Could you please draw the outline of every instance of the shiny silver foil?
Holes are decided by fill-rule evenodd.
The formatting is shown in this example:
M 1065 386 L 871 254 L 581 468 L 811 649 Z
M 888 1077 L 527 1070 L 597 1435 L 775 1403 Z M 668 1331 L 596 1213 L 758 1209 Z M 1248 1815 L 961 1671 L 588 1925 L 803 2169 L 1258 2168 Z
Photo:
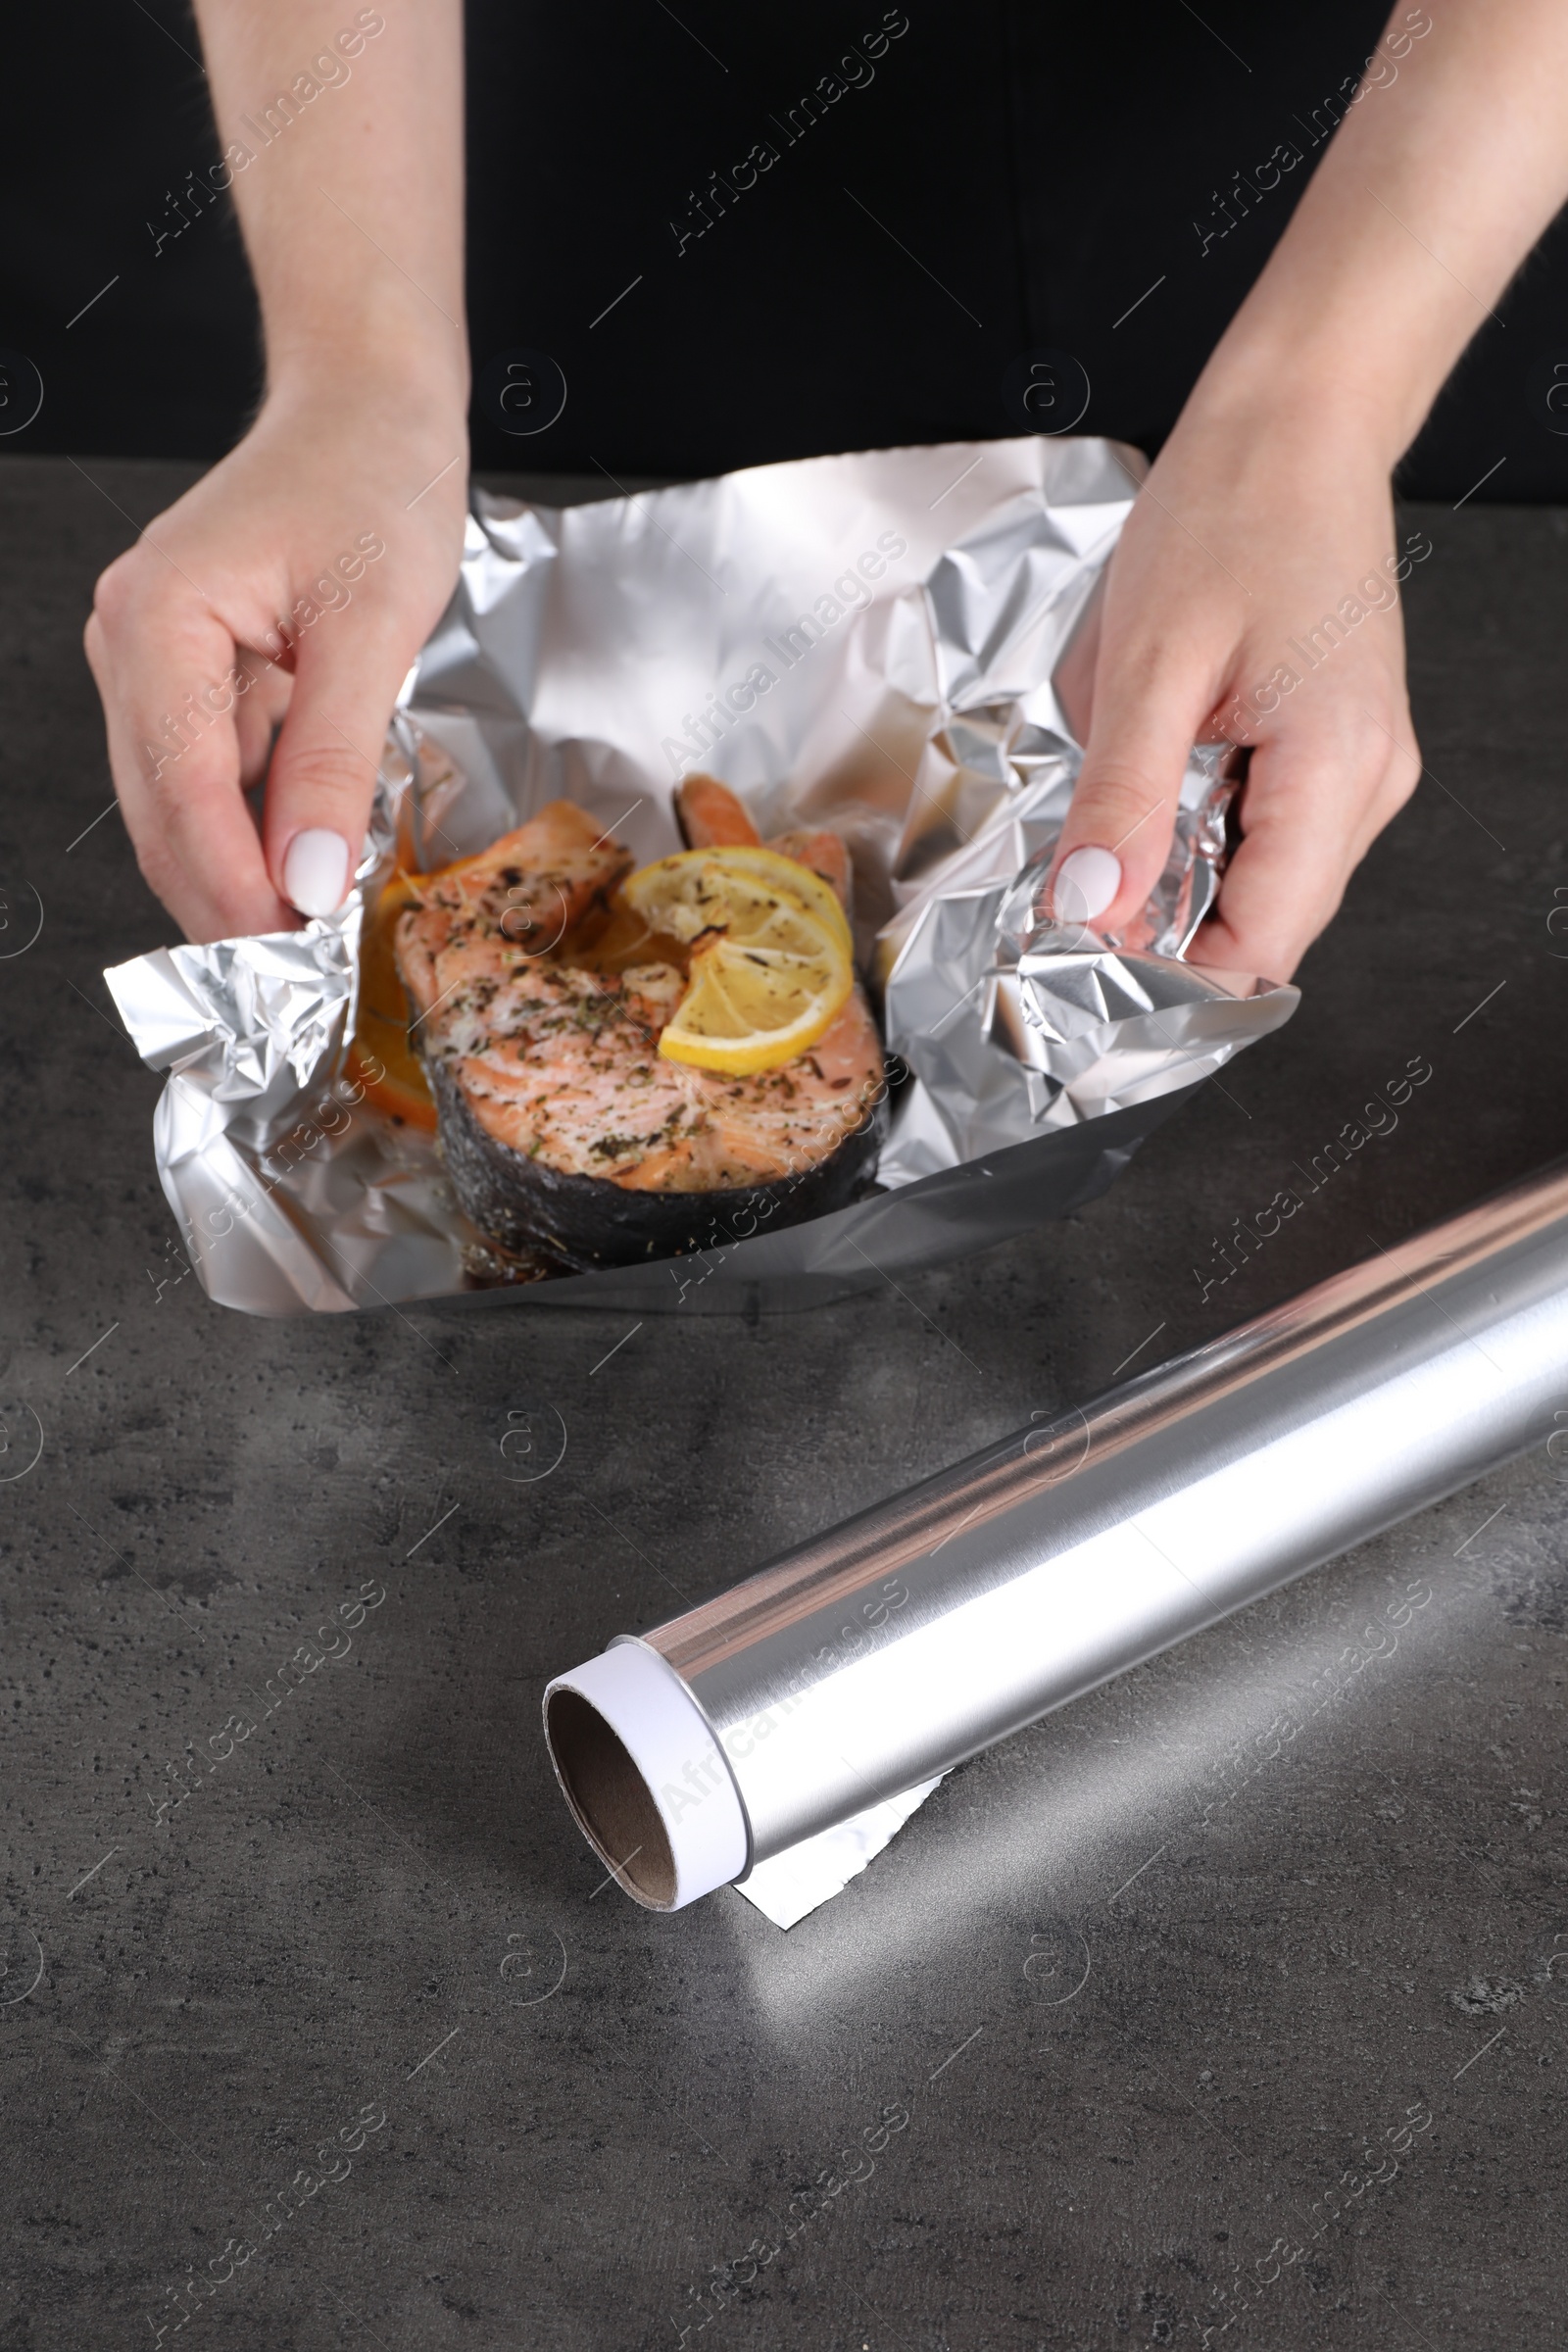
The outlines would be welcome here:
M 1200 968 L 1181 959 L 1216 897 L 1225 851 L 1225 819 L 1236 786 L 1223 767 L 1224 746 L 1197 749 L 1184 781 L 1169 858 L 1153 894 L 1128 936 L 1110 939 L 1052 920 L 1044 890 L 1082 760 L 1076 746 L 1035 752 L 1028 781 L 970 847 L 951 855 L 881 934 L 887 1040 L 911 1072 L 881 1165 L 884 1183 L 912 1182 L 1014 1141 L 1141 1104 L 1211 1075 L 1248 1043 L 1282 1024 L 1298 1002 L 1296 989 Z
M 476 493 L 457 591 L 404 689 L 354 897 L 342 914 L 290 934 L 158 952 L 106 975 L 129 1033 L 151 1066 L 171 1071 L 155 1126 L 159 1170 L 203 1285 L 220 1302 L 267 1314 L 342 1310 L 432 1298 L 712 1311 L 799 1306 L 987 1246 L 1090 1200 L 1194 1086 L 1295 1008 L 1296 990 L 1202 970 L 1183 956 L 1216 885 L 1233 784 L 1214 749 L 1195 753 L 1167 872 L 1125 940 L 1056 930 L 1045 919 L 1039 892 L 1081 758 L 1064 699 L 1095 590 L 1137 487 L 1138 456 L 1097 439 L 1026 439 L 815 459 L 559 511 Z M 800 825 L 840 829 L 854 850 L 857 941 L 874 991 L 885 986 L 894 1106 L 875 1196 L 776 1234 L 733 1219 L 694 1255 L 623 1269 L 476 1290 L 484 1244 L 457 1207 L 433 1143 L 397 1127 L 342 1081 L 361 910 L 399 861 L 425 868 L 479 850 L 558 796 L 578 801 L 645 861 L 679 846 L 671 796 L 681 775 L 702 769 L 731 785 L 766 836 Z
M 1050 1423 L 999 1444 L 795 1550 L 731 1590 L 640 1637 L 700 1709 L 745 1814 L 748 1870 L 917 1785 L 1551 1436 L 1568 1412 L 1568 1163 L 1562 1163 Z M 572 1761 L 555 1743 L 557 1768 L 571 1792 Z

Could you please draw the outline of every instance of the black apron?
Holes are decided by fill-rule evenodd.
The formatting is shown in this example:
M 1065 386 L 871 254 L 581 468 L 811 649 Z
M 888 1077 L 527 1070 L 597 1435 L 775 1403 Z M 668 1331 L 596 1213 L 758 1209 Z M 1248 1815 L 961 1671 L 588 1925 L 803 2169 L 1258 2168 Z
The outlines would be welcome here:
M 1094 10 L 1036 0 L 906 0 L 906 6 L 718 6 L 718 0 L 625 0 L 609 10 L 468 0 L 468 227 L 476 465 L 502 472 L 676 476 L 858 446 L 1075 428 L 1156 448 L 1280 232 L 1374 48 L 1396 70 L 1379 0 L 1322 0 L 1306 11 L 1215 0 Z M 0 158 L 0 204 L 16 229 L 0 253 L 0 458 L 48 450 L 215 458 L 243 432 L 263 384 L 256 307 L 229 201 L 192 198 L 220 155 L 189 18 L 178 0 L 85 0 L 19 23 L 28 88 L 70 91 L 74 148 L 92 169 L 61 172 L 57 108 L 21 109 Z M 1559 221 L 1484 327 L 1400 473 L 1413 496 L 1521 500 L 1568 497 L 1568 240 Z M 1441 13 L 1413 5 L 1406 16 L 1442 40 Z
M 825 451 L 1071 426 L 1156 446 L 1278 235 L 1384 24 L 1382 0 L 1342 0 L 1307 11 L 1171 4 L 1127 12 L 1054 8 L 1035 0 L 907 0 L 907 8 L 662 8 L 519 10 L 514 0 L 469 0 L 469 300 L 476 372 L 475 453 L 488 465 L 683 475 Z

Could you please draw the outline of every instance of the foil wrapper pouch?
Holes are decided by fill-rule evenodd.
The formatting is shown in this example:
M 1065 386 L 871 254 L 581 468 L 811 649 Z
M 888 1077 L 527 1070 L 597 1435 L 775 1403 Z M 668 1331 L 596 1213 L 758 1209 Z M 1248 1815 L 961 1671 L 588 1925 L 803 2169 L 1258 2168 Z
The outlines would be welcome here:
M 1051 925 L 1040 888 L 1082 758 L 1064 699 L 1090 631 L 1096 588 L 1137 487 L 1138 456 L 1098 439 L 1027 439 L 810 460 L 559 511 L 476 493 L 455 596 L 404 689 L 353 894 L 340 914 L 287 934 L 157 951 L 106 974 L 128 1033 L 150 1065 L 171 1073 L 154 1120 L 159 1172 L 199 1278 L 217 1301 L 265 1314 L 353 1310 L 446 1297 L 469 1304 L 585 1304 L 697 1312 L 804 1306 L 989 1246 L 1078 1207 L 1111 1182 L 1143 1139 L 1201 1082 L 1295 1009 L 1294 988 L 1199 967 L 1186 953 L 1215 891 L 1235 783 L 1222 746 L 1194 751 L 1166 873 L 1134 927 L 1116 941 Z M 853 852 L 858 952 L 883 1012 L 892 1116 L 873 1190 L 848 1206 L 776 1231 L 715 1221 L 708 1246 L 677 1258 L 497 1286 L 483 1279 L 492 1251 L 459 1206 L 434 1139 L 389 1119 L 354 1077 L 358 939 L 386 878 L 478 852 L 555 798 L 574 800 L 644 861 L 679 847 L 672 794 L 699 768 L 731 786 L 764 837 L 796 826 L 838 829 Z

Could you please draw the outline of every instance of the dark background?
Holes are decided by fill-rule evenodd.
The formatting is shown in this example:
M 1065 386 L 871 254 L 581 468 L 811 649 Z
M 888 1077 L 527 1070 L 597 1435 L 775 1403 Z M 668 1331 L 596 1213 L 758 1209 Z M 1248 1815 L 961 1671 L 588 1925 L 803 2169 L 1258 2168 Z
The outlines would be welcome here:
M 1021 428 L 1001 388 L 1012 362 L 1048 347 L 1077 359 L 1092 388 L 1080 428 L 1157 448 L 1214 341 L 1265 259 L 1308 174 L 1303 166 L 1204 254 L 1198 231 L 1237 171 L 1250 172 L 1358 70 L 1383 28 L 1382 0 L 1276 10 L 1209 0 L 1200 16 L 1177 0 L 1129 12 L 1054 7 L 1042 0 L 908 0 L 908 29 L 796 145 L 776 123 L 884 14 L 881 3 L 786 9 L 650 0 L 611 12 L 469 0 L 470 299 L 474 368 L 515 349 L 550 355 L 569 387 L 564 413 L 545 432 L 514 438 L 477 408 L 473 456 L 480 468 L 689 475 L 849 447 L 1003 435 Z M 216 458 L 242 432 L 262 383 L 256 312 L 231 209 L 225 199 L 153 253 L 173 190 L 220 155 L 190 15 L 171 0 L 96 0 L 35 16 L 17 67 L 4 154 L 0 344 L 42 371 L 42 412 L 0 450 Z M 1548 429 L 1540 380 L 1567 345 L 1568 243 L 1558 222 L 1480 336 L 1400 473 L 1405 494 L 1454 502 L 1488 473 L 1483 500 L 1550 501 L 1568 489 L 1568 443 Z M 691 192 L 767 137 L 780 159 L 735 208 L 678 255 L 670 221 L 689 218 Z M 289 136 L 318 137 L 308 114 Z

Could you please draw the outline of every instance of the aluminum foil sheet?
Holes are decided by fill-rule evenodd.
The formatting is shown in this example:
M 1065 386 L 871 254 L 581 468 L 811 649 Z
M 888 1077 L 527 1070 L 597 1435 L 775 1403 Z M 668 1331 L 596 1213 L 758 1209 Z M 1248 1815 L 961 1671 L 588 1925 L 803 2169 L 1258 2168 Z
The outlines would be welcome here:
M 1098 440 L 1033 438 L 810 460 L 557 512 L 476 493 L 457 591 L 403 691 L 354 897 L 340 915 L 290 934 L 160 951 L 106 975 L 129 1033 L 150 1066 L 171 1072 L 154 1126 L 160 1173 L 201 1281 L 220 1302 L 267 1314 L 358 1309 L 420 1298 L 714 1311 L 800 1306 L 988 1246 L 1094 1198 L 1193 1087 L 1295 1008 L 1296 990 L 1200 970 L 1183 955 L 1215 890 L 1233 783 L 1214 749 L 1195 752 L 1168 868 L 1127 938 L 1059 931 L 1044 918 L 1039 892 L 1081 757 L 1064 700 L 1074 645 L 1142 470 L 1137 454 Z M 717 775 L 742 798 L 763 837 L 800 825 L 841 830 L 854 853 L 857 944 L 874 994 L 884 988 L 893 1117 L 873 1195 L 777 1233 L 735 1216 L 697 1253 L 630 1268 L 485 1288 L 483 1241 L 459 1210 L 434 1144 L 386 1118 L 343 1075 L 362 912 L 397 864 L 423 870 L 481 849 L 558 796 L 577 801 L 645 861 L 680 846 L 671 795 L 694 769 Z
M 1199 747 L 1186 774 L 1169 858 L 1152 898 L 1127 935 L 1110 938 L 1051 920 L 1045 887 L 1082 760 L 1076 746 L 1035 751 L 1030 777 L 970 847 L 951 855 L 880 936 L 888 1041 L 911 1072 L 881 1165 L 886 1183 L 913 1182 L 1031 1133 L 1043 1134 L 1145 1102 L 1211 1075 L 1253 1038 L 1279 1026 L 1295 1008 L 1298 992 L 1261 979 L 1203 970 L 1181 959 L 1216 896 L 1226 849 L 1225 819 L 1237 786 L 1225 768 L 1226 747 Z
M 778 1861 L 793 1854 L 808 1896 L 824 1834 L 899 1797 L 1037 1718 L 1449 1493 L 1559 1429 L 1568 1388 L 1568 1162 L 1562 1163 L 1044 1426 L 1005 1441 L 793 1551 L 736 1587 L 556 1680 L 546 1692 L 546 1732 L 567 1800 L 629 1892 L 652 1907 L 672 1909 L 755 1871 L 773 1902 L 789 1890 Z M 581 1732 L 597 1708 L 623 1746 L 619 1762 L 593 1783 Z M 611 1852 L 601 1827 L 638 1780 L 639 1848 Z
M 940 1775 L 893 1798 L 868 1807 L 846 1822 L 808 1838 L 754 1868 L 735 1889 L 779 1928 L 789 1929 L 843 1891 L 852 1879 L 865 1870 L 941 1783 Z

